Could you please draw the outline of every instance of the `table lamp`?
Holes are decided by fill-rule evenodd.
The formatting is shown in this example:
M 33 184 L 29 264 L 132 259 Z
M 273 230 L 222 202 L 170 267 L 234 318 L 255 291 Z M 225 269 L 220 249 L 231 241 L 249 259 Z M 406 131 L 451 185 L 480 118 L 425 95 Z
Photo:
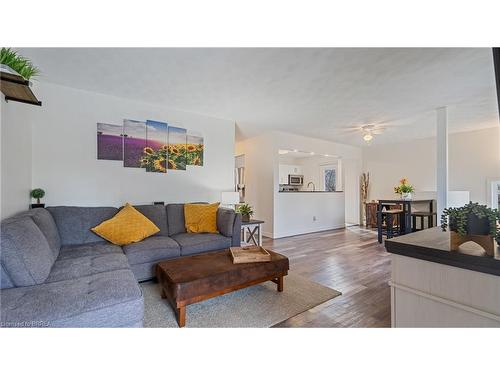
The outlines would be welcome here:
M 222 192 L 221 195 L 221 203 L 223 206 L 227 206 L 232 208 L 234 209 L 236 204 L 239 204 L 239 192 L 236 192 L 233 191 L 229 192 Z

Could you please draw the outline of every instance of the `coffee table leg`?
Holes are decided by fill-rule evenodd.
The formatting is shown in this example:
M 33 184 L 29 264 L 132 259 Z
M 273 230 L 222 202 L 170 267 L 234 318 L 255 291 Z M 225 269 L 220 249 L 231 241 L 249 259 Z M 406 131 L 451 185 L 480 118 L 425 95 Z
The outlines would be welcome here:
M 162 299 L 166 299 L 167 297 L 163 288 L 162 286 L 161 291 L 161 297 Z
M 181 306 L 177 308 L 177 319 L 179 327 L 181 327 L 181 328 L 185 326 L 186 312 L 186 306 Z
M 277 278 L 277 288 L 278 292 L 282 292 L 284 288 L 284 276 L 281 276 Z

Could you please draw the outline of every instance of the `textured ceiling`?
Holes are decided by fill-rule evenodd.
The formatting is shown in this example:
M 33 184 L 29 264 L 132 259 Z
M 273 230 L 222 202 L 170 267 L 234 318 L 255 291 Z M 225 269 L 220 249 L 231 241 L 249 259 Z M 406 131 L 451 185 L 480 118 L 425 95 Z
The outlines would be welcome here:
M 434 108 L 449 105 L 449 120 L 451 132 L 498 125 L 498 117 L 491 49 L 472 48 L 454 49 L 375 48 L 255 49 L 188 48 L 130 49 L 100 48 L 26 48 L 19 50 L 41 68 L 43 75 L 39 80 L 126 98 L 161 104 L 169 107 L 237 121 L 237 138 L 243 139 L 267 130 L 279 130 L 357 145 L 363 145 L 360 133 L 350 134 L 345 128 L 374 123 L 387 125 L 387 130 L 383 134 L 375 137 L 373 143 L 387 143 L 432 136 L 435 122 Z

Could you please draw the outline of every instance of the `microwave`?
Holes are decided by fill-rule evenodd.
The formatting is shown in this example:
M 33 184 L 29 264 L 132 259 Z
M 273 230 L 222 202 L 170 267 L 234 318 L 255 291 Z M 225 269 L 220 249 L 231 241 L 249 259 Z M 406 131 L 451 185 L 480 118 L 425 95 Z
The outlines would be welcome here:
M 297 186 L 302 186 L 303 184 L 303 175 L 288 175 L 288 185 Z

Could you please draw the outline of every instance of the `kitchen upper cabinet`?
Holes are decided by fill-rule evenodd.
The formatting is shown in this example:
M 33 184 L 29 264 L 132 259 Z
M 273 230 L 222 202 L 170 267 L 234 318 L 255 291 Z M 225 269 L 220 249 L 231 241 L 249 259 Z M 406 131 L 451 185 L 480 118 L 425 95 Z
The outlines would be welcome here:
M 293 175 L 301 175 L 302 173 L 302 167 L 298 165 L 294 165 L 280 164 L 279 167 L 279 184 L 288 184 L 288 177 L 290 174 Z

